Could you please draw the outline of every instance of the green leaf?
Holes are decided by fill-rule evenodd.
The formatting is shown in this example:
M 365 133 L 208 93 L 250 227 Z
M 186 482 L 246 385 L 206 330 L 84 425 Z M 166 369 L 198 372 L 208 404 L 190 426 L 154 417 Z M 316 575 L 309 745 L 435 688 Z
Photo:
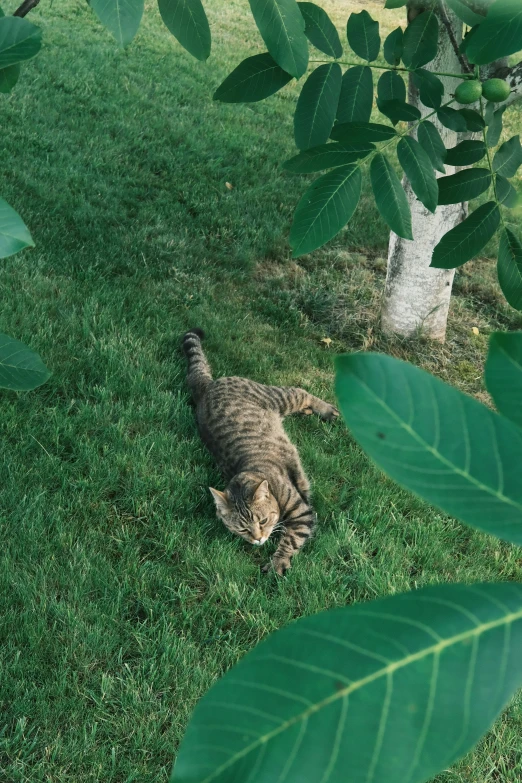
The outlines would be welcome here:
M 396 9 L 402 7 L 403 7 L 407 4 L 407 0 L 386 0 L 385 4 L 385 8 L 388 9 Z
M 227 103 L 252 102 L 263 100 L 276 92 L 288 83 L 292 77 L 280 68 L 269 53 L 263 53 L 247 58 L 239 64 L 218 88 L 212 99 Z
M 392 100 L 382 101 L 378 99 L 377 104 L 379 111 L 391 120 L 394 125 L 401 121 L 413 122 L 421 118 L 421 114 L 418 108 L 410 104 L 397 100 Z
M 486 148 L 483 141 L 475 140 L 466 140 L 447 150 L 446 161 L 447 165 L 464 166 L 470 165 L 484 158 L 486 154 Z
M 487 389 L 491 395 L 499 412 L 514 423 L 522 427 L 522 332 L 501 333 L 497 332 L 490 335 L 489 348 L 485 369 L 485 381 Z
M 444 162 L 447 154 L 446 149 L 439 132 L 433 123 L 426 120 L 419 125 L 418 130 L 418 141 L 427 153 L 435 169 L 445 174 Z
M 479 27 L 480 26 L 476 25 L 469 29 L 465 34 L 460 45 L 459 50 L 461 54 L 466 54 L 468 46 L 469 46 L 478 31 Z
M 335 63 L 320 65 L 310 74 L 304 85 L 298 100 L 294 117 L 294 133 L 296 145 L 299 149 L 304 150 L 314 147 L 327 141 L 333 126 L 338 105 L 341 86 L 342 72 L 339 64 Z
M 388 140 L 397 135 L 395 129 L 387 125 L 363 122 L 349 122 L 335 124 L 330 137 L 336 140 L 345 143 L 359 144 L 368 142 L 375 143 Z
M 305 21 L 305 34 L 310 42 L 318 49 L 331 57 L 338 58 L 342 56 L 343 50 L 338 33 L 334 25 L 325 11 L 314 3 L 310 2 L 298 2 L 298 6 L 302 14 Z
M 522 163 L 522 148 L 519 135 L 516 135 L 501 145 L 494 157 L 493 162 L 493 170 L 504 177 L 513 177 Z
M 209 57 L 211 49 L 211 34 L 209 24 L 201 0 L 158 0 L 158 5 L 161 16 L 167 28 L 184 48 L 198 60 L 204 61 Z M 132 0 L 137 6 L 141 0 Z M 99 2 L 106 2 L 106 0 L 95 0 Z
M 371 67 L 366 66 L 355 66 L 347 70 L 343 76 L 337 114 L 337 119 L 340 123 L 355 122 L 368 122 L 371 116 L 373 101 L 373 80 Z
M 383 52 L 385 60 L 392 66 L 396 66 L 400 63 L 403 51 L 403 31 L 401 27 L 397 27 L 385 39 L 383 47 Z
M 353 163 L 362 158 L 366 157 L 369 153 L 375 149 L 374 145 L 370 143 L 355 145 L 335 143 L 324 144 L 310 149 L 288 160 L 283 164 L 283 168 L 293 173 L 310 173 Z
M 501 289 L 509 304 L 516 310 L 522 311 L 522 245 L 516 236 L 509 229 L 505 229 L 502 233 L 500 241 L 497 271 Z
M 397 149 L 398 158 L 416 196 L 429 211 L 434 213 L 436 209 L 438 196 L 438 185 L 430 158 L 417 140 L 407 136 L 400 140 Z
M 42 33 L 40 29 L 24 18 L 10 16 L 8 17 L 0 18 L 0 69 L 2 69 L 30 59 L 37 55 L 41 47 L 41 39 Z
M 471 62 L 480 65 L 486 64 L 519 51 L 522 45 L 522 5 L 519 0 L 496 0 L 490 6 L 486 17 L 479 26 L 477 32 L 467 47 L 467 54 Z
M 471 27 L 483 21 L 484 17 L 475 12 L 462 0 L 446 0 L 447 5 L 453 10 L 457 17 L 467 25 Z
M 379 53 L 380 47 L 379 24 L 377 21 L 373 20 L 368 11 L 364 10 L 358 13 L 351 13 L 348 19 L 347 28 L 347 34 L 348 42 L 353 51 L 360 57 L 370 62 L 376 59 Z
M 300 78 L 305 73 L 308 63 L 308 43 L 305 33 L 305 22 L 296 0 L 249 0 L 250 5 L 255 21 L 268 50 L 276 62 L 282 69 L 296 78 Z
M 442 177 L 437 180 L 439 189 L 438 202 L 439 205 L 455 204 L 468 201 L 479 196 L 488 189 L 491 183 L 491 176 L 489 169 L 473 168 L 471 169 L 466 169 L 450 176 Z
M 474 211 L 461 223 L 444 235 L 434 250 L 430 266 L 434 268 L 450 269 L 459 267 L 479 253 L 496 232 L 500 221 L 500 212 L 498 206 L 493 200 L 484 204 Z
M 50 373 L 41 360 L 39 356 L 22 343 L 5 335 L 0 334 L 0 387 L 16 391 L 26 391 L 31 390 L 43 384 L 50 377 Z
M 441 107 L 437 113 L 437 118 L 442 125 L 447 128 L 457 132 L 467 132 L 467 123 L 465 118 L 461 115 L 459 111 L 455 110 L 450 107 Z
M 29 246 L 34 247 L 34 243 L 28 229 L 18 214 L 7 202 L 0 198 L 0 259 L 10 256 Z
M 313 182 L 301 199 L 297 207 L 290 233 L 290 244 L 293 250 L 292 256 L 296 258 L 319 248 L 336 235 L 348 222 L 356 208 L 360 197 L 362 178 L 359 165 L 346 165 L 334 169 Z
M 337 358 L 336 394 L 343 416 L 354 437 L 380 468 L 399 484 L 467 524 L 498 537 L 517 544 L 522 544 L 522 484 L 519 467 L 522 457 L 522 433 L 508 421 L 474 399 L 416 367 L 388 356 L 373 354 L 353 353 Z M 451 704 L 457 704 L 460 700 L 448 694 Z
M 370 169 L 372 187 L 379 212 L 391 229 L 399 236 L 406 239 L 413 239 L 412 233 L 411 214 L 407 198 L 400 181 L 389 161 L 385 156 L 380 153 L 373 158 Z
M 378 81 L 377 90 L 378 100 L 385 101 L 395 99 L 403 103 L 406 101 L 406 86 L 402 77 L 397 73 L 393 71 L 385 71 L 380 77 Z
M 465 119 L 468 131 L 473 132 L 481 132 L 485 127 L 485 123 L 483 119 L 480 114 L 476 111 L 471 109 L 460 109 L 458 110 L 461 115 Z
M 144 8 L 144 0 L 90 0 L 89 5 L 95 13 L 102 24 L 113 36 L 116 40 L 119 46 L 123 47 L 130 43 L 136 34 L 140 24 Z
M 407 27 L 404 34 L 404 48 L 402 58 L 405 65 L 409 68 L 416 69 L 424 65 L 433 60 L 437 53 L 438 41 L 438 22 L 434 10 L 427 10 L 417 16 Z
M 486 141 L 489 148 L 494 147 L 498 144 L 503 128 L 503 114 L 506 108 L 505 106 L 494 111 L 488 125 Z
M 268 636 L 207 692 L 196 706 L 180 748 L 170 783 L 225 783 L 255 781 L 259 783 L 356 783 L 423 783 L 447 768 L 471 749 L 499 714 L 521 684 L 520 648 L 522 644 L 522 587 L 516 583 L 433 586 L 369 602 L 346 606 L 302 618 Z M 356 386 L 350 377 L 345 385 Z
M 19 63 L 0 70 L 0 93 L 9 93 L 14 88 L 19 78 L 21 70 L 20 64 Z
M 518 193 L 508 179 L 497 174 L 495 178 L 497 195 L 499 202 L 508 208 L 513 208 L 517 206 L 518 200 Z
M 419 92 L 419 96 L 422 103 L 429 108 L 438 109 L 441 105 L 444 92 L 444 86 L 440 79 L 425 69 L 418 69 L 412 73 L 413 81 Z

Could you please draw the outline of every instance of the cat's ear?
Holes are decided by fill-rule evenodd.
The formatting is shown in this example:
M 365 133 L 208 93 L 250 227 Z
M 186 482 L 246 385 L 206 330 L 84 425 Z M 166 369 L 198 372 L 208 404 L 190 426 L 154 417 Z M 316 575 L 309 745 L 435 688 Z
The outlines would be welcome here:
M 225 513 L 230 510 L 228 498 L 225 492 L 222 492 L 211 487 L 209 487 L 211 493 L 214 499 L 217 510 Z
M 253 496 L 253 500 L 258 502 L 261 501 L 266 500 L 270 497 L 270 493 L 268 484 L 268 480 L 263 480 L 258 486 L 255 491 Z

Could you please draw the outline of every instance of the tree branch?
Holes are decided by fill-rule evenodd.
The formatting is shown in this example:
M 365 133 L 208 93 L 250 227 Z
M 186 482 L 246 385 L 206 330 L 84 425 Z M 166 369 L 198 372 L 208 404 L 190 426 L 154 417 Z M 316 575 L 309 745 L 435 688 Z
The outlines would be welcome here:
M 454 51 L 459 61 L 464 73 L 469 73 L 473 72 L 473 68 L 461 52 L 457 41 L 455 37 L 453 28 L 450 20 L 448 16 L 444 2 L 440 2 L 440 17 L 445 27 Z
M 14 13 L 13 16 L 18 17 L 24 17 L 39 4 L 40 0 L 25 0 Z

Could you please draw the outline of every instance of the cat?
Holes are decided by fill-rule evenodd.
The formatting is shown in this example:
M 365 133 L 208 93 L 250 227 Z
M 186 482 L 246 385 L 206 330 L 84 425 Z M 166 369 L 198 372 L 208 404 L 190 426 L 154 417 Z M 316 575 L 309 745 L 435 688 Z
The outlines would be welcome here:
M 315 514 L 310 502 L 310 485 L 302 467 L 297 450 L 288 438 L 282 425 L 283 417 L 295 413 L 317 413 L 322 419 L 333 420 L 340 412 L 332 405 L 299 388 L 267 386 L 241 377 L 223 377 L 213 380 L 210 368 L 202 348 L 203 331 L 196 327 L 183 336 L 183 349 L 188 361 L 188 385 L 195 403 L 198 428 L 203 441 L 216 460 L 228 483 L 224 492 L 210 487 L 218 516 L 229 530 L 254 545 L 262 546 L 275 531 L 282 531 L 280 542 L 271 561 L 264 568 L 265 573 L 272 568 L 281 576 L 291 567 L 291 560 L 311 535 L 315 524 Z

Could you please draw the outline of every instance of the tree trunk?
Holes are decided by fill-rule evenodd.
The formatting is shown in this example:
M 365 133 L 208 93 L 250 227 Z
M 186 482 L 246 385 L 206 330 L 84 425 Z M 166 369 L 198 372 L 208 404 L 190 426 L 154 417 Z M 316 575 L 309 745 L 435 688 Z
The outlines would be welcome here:
M 448 311 L 454 274 L 454 270 L 433 269 L 429 267 L 433 250 L 444 234 L 463 220 L 467 213 L 467 205 L 461 204 L 438 207 L 435 214 L 430 213 L 416 198 L 406 178 L 403 181 L 412 213 L 413 241 L 402 239 L 392 232 L 390 237 L 387 275 L 382 312 L 382 327 L 386 331 L 408 336 L 421 333 L 433 339 L 444 342 Z M 439 50 L 436 58 L 424 68 L 432 71 L 459 73 L 462 67 L 443 21 L 439 19 L 440 25 Z M 447 148 L 457 144 L 457 133 L 444 128 L 434 116 L 431 120 L 437 127 Z M 462 38 L 462 23 L 449 9 L 446 13 L 454 38 L 458 44 Z M 417 91 L 410 79 L 409 92 L 409 102 L 418 107 L 424 117 L 430 112 L 419 100 Z M 459 81 L 451 78 L 442 78 L 447 94 L 453 93 Z M 446 175 L 454 173 L 456 169 L 446 165 Z

